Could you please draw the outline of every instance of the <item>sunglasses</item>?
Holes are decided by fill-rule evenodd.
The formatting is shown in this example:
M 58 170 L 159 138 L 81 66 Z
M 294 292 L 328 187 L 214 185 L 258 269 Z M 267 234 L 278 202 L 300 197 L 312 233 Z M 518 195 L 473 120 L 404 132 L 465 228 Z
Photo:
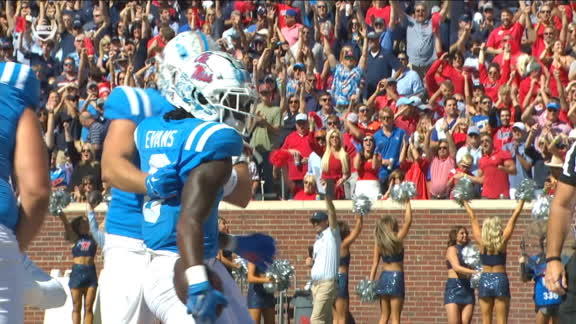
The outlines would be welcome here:
M 339 124 L 336 122 L 330 121 L 328 122 L 327 123 L 328 126 L 334 126 Z
M 65 61 L 64 66 L 70 66 L 74 64 L 71 62 L 66 62 Z
M 83 153 L 91 153 L 91 151 L 86 149 L 81 151 Z
M 308 82 L 314 82 L 317 80 L 313 79 L 307 79 Z
M 374 142 L 373 138 L 366 138 L 362 140 L 365 142 Z
M 320 140 L 324 141 L 327 140 L 324 138 L 326 137 L 320 136 L 314 138 L 318 141 L 322 141 Z
M 299 102 L 296 100 L 290 100 L 289 103 L 292 104 L 296 104 Z
M 446 150 L 449 148 L 445 146 L 439 146 L 440 147 L 437 149 L 441 150 Z
M 352 60 L 355 58 L 353 56 L 345 55 L 344 58 L 346 60 Z
M 329 98 L 321 98 L 320 100 L 321 102 L 325 102 L 329 101 Z
M 490 101 L 482 101 L 484 102 L 480 102 L 483 104 L 490 104 Z
M 360 113 L 364 113 L 368 111 L 367 110 L 366 108 L 360 108 L 359 111 Z
M 492 143 L 492 140 L 488 139 L 484 139 L 479 142 L 483 143 Z
M 385 115 L 387 116 L 380 116 L 380 119 L 384 120 L 388 120 L 394 118 L 391 116 Z
M 93 185 L 93 183 L 91 182 L 87 182 L 83 183 L 83 185 Z
M 547 13 L 551 13 L 551 11 L 549 10 L 541 10 L 540 13 L 546 14 Z
M 314 184 L 314 182 L 308 181 L 304 181 L 305 186 L 306 185 L 310 185 Z

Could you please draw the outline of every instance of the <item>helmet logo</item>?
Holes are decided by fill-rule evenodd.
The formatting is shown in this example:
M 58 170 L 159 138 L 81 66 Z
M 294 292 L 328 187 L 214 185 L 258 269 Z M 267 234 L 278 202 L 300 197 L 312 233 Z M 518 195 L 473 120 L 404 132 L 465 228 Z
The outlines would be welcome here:
M 196 80 L 201 81 L 207 83 L 211 83 L 213 80 L 213 75 L 211 71 L 207 70 L 205 65 L 203 64 L 196 64 L 195 69 L 191 77 Z

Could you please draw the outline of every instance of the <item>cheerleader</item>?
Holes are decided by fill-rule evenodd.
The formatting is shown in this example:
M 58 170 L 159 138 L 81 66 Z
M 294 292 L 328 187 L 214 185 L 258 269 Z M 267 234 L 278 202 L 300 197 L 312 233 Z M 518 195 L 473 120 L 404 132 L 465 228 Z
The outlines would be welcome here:
M 398 222 L 394 216 L 388 215 L 381 217 L 376 226 L 375 233 L 375 242 L 373 256 L 373 261 L 370 276 L 370 280 L 375 280 L 377 270 L 381 257 L 383 264 L 383 270 L 376 286 L 376 293 L 379 297 L 381 313 L 379 321 L 379 324 L 387 324 L 389 319 L 392 324 L 399 324 L 403 306 L 405 293 L 403 263 L 404 253 L 403 241 L 409 231 L 412 221 L 412 214 L 410 200 L 406 204 L 405 220 L 401 229 L 399 229 Z
M 447 314 L 448 324 L 466 324 L 470 323 L 473 315 L 475 300 L 474 291 L 471 286 L 469 277 L 477 271 L 467 268 L 464 264 L 462 256 L 462 249 L 469 244 L 468 232 L 466 228 L 462 226 L 454 226 L 449 233 L 448 247 L 446 251 L 446 263 L 448 270 L 448 277 L 446 284 L 444 298 L 444 303 Z
M 261 323 L 261 318 L 264 318 L 264 324 L 275 324 L 275 306 L 276 302 L 274 294 L 268 292 L 264 289 L 263 284 L 272 282 L 272 278 L 266 276 L 263 271 L 257 268 L 255 264 L 248 262 L 247 280 L 249 284 L 247 295 L 247 305 L 251 316 L 255 323 Z
M 520 214 L 524 204 L 524 200 L 521 200 L 509 220 L 505 228 L 502 230 L 502 223 L 500 218 L 496 216 L 486 218 L 483 223 L 482 227 L 480 227 L 477 217 L 468 202 L 464 202 L 464 206 L 470 218 L 473 234 L 480 247 L 480 258 L 483 269 L 480 279 L 479 286 L 479 294 L 482 319 L 482 324 L 491 324 L 493 312 L 498 323 L 507 323 L 510 301 L 510 294 L 509 283 L 506 271 L 506 253 L 507 243 L 512 235 L 516 221 Z
M 361 233 L 363 225 L 363 217 L 359 214 L 355 214 L 356 223 L 354 228 L 351 232 L 347 223 L 343 221 L 338 221 L 340 235 L 342 242 L 340 246 L 340 255 L 338 273 L 338 283 L 337 297 L 334 306 L 334 324 L 347 324 L 347 319 L 352 316 L 349 313 L 349 291 L 348 287 L 349 277 L 349 267 L 351 259 L 350 248 L 351 246 Z

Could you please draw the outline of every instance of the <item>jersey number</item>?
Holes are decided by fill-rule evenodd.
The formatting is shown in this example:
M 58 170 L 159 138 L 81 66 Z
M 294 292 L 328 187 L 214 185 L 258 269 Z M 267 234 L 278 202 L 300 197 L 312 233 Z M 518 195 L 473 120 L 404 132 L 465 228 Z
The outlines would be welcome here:
M 146 202 L 143 207 L 143 215 L 146 222 L 155 224 L 160 216 L 160 212 L 162 201 L 160 200 L 155 200 Z M 149 165 L 149 174 L 153 174 L 157 172 L 157 170 L 170 164 L 171 162 L 166 154 L 154 154 L 150 156 L 148 163 Z

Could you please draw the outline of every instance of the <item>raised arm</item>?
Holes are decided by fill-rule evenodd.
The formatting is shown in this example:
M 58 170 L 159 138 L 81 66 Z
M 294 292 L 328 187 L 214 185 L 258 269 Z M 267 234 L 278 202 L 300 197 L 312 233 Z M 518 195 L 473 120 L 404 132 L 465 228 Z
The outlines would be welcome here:
M 405 213 L 404 222 L 402 226 L 402 227 L 398 233 L 398 239 L 403 240 L 407 235 L 411 226 L 412 220 L 412 213 L 411 204 L 410 200 L 408 200 L 405 205 Z
M 525 201 L 521 200 L 514 211 L 507 224 L 503 231 L 503 241 L 505 244 L 509 240 L 513 233 L 517 219 L 522 211 Z
M 334 180 L 326 180 L 327 183 L 326 188 L 325 200 L 328 214 L 329 227 L 334 230 L 338 228 L 338 226 L 336 212 L 333 202 L 332 197 L 334 193 Z
M 360 33 L 363 39 L 362 55 L 361 56 L 358 62 L 358 67 L 364 71 L 366 71 L 367 67 L 368 44 L 367 35 L 367 29 L 361 29 Z
M 355 214 L 355 218 L 356 222 L 354 227 L 353 229 L 347 237 L 343 240 L 341 244 L 341 248 L 349 248 L 349 247 L 358 237 L 361 233 L 363 226 L 363 216 L 359 214 Z
M 475 239 L 482 248 L 483 244 L 481 228 L 478 221 L 476 214 L 467 201 L 464 201 L 463 204 L 466 211 L 470 219 L 471 226 L 473 235 Z

